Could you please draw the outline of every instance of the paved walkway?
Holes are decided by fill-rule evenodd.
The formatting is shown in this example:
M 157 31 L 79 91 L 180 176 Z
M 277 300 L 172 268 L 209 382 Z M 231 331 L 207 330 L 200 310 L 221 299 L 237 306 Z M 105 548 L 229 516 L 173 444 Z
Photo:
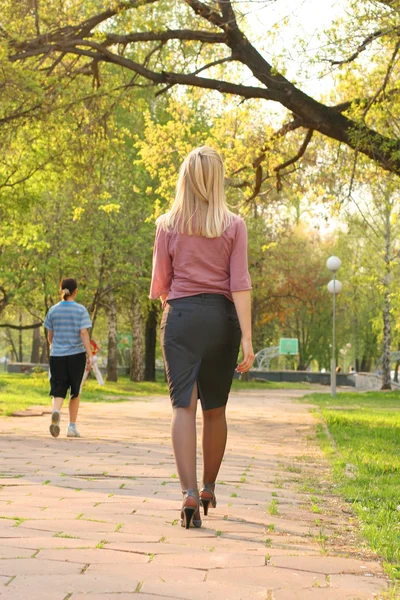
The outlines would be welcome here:
M 82 405 L 81 430 L 85 437 L 75 441 L 61 436 L 56 441 L 47 435 L 49 416 L 0 419 L 0 600 L 162 600 L 175 599 L 200 600 L 360 600 L 376 598 L 387 585 L 379 563 L 363 549 L 348 509 L 331 494 L 328 468 L 313 440 L 315 421 L 307 407 L 292 400 L 297 391 L 233 393 L 229 406 L 230 431 L 226 458 L 221 468 L 217 510 L 211 510 L 201 530 L 185 530 L 179 526 L 180 488 L 171 451 L 169 431 L 170 407 L 167 398 L 148 398 L 132 402 Z

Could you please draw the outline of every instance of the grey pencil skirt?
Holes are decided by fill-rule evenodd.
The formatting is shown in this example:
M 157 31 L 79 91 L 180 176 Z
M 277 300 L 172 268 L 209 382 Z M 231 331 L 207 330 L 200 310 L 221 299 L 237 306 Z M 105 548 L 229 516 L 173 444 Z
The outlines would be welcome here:
M 188 407 L 195 382 L 197 381 L 198 397 L 204 410 L 226 406 L 237 361 L 241 338 L 241 331 L 234 304 L 222 294 L 202 294 L 169 301 L 164 311 L 161 323 L 160 338 L 172 405 L 176 407 Z

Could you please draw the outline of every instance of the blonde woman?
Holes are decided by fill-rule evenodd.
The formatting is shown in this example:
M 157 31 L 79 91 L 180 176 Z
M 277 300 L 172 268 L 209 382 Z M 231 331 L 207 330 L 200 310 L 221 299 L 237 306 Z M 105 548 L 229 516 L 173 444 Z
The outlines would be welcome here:
M 254 359 L 251 331 L 250 280 L 247 261 L 247 233 L 244 221 L 229 211 L 224 198 L 224 169 L 222 159 L 216 151 L 204 145 L 192 151 L 181 166 L 174 203 L 169 211 L 158 219 L 153 258 L 153 268 L 150 299 L 161 298 L 164 309 L 161 325 L 161 343 L 173 409 L 172 428 L 172 441 L 177 468 L 184 497 L 181 513 L 181 525 L 187 528 L 201 526 L 200 502 L 207 516 L 209 505 L 216 507 L 215 483 L 225 450 L 227 435 L 225 411 L 234 371 L 245 372 L 251 368 Z M 203 484 L 199 495 L 196 471 L 196 411 L 199 398 L 203 412 Z M 242 339 L 243 361 L 237 366 L 237 358 Z

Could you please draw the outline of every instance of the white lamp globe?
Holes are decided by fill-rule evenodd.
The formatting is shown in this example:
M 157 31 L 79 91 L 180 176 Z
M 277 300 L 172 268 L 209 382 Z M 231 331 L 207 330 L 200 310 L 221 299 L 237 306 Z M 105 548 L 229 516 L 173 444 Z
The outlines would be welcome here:
M 342 285 L 340 281 L 336 279 L 330 281 L 327 286 L 328 287 L 328 291 L 333 294 L 337 294 L 341 293 L 342 289 Z
M 335 256 L 331 256 L 327 261 L 326 265 L 329 271 L 330 270 L 332 272 L 336 272 L 341 266 L 342 262 L 341 262 L 340 258 L 339 258 Z

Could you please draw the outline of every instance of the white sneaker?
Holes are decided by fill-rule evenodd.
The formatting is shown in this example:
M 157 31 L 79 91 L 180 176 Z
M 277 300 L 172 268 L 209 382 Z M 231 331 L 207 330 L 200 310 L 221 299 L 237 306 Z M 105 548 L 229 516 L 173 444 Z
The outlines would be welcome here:
M 81 437 L 79 431 L 74 427 L 68 426 L 67 429 L 67 437 Z

